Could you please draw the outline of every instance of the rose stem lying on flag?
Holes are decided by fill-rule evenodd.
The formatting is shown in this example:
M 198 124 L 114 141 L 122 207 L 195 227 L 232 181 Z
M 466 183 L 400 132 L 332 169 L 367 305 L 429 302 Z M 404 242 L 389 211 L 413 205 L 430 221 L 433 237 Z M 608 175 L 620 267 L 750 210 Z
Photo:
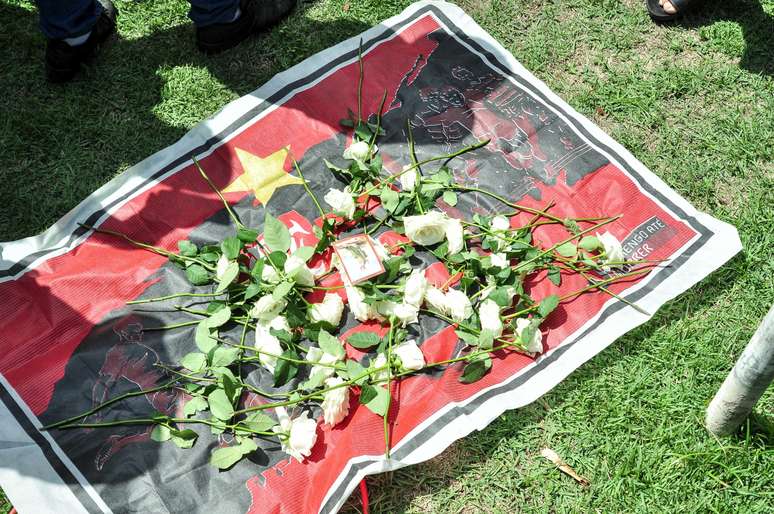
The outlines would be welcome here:
M 262 235 L 244 225 L 196 159 L 191 157 L 200 174 L 221 200 L 236 229 L 236 235 L 201 248 L 188 240 L 179 241 L 177 254 L 116 232 L 90 227 L 94 231 L 122 238 L 139 248 L 163 255 L 184 272 L 193 290 L 128 302 L 133 305 L 187 298 L 213 298 L 206 310 L 178 304 L 174 309 L 195 319 L 145 330 L 163 330 L 194 326 L 193 341 L 199 350 L 186 354 L 176 367 L 160 363 L 156 366 L 175 378 L 161 385 L 115 397 L 85 412 L 44 427 L 66 429 L 127 425 L 153 425 L 152 439 L 190 448 L 200 436 L 186 424 L 210 425 L 212 434 L 231 433 L 235 444 L 213 451 L 210 463 L 224 470 L 258 449 L 254 437 L 278 440 L 283 450 L 300 462 L 309 457 L 316 443 L 318 415 L 332 427 L 349 417 L 349 394 L 357 394 L 361 404 L 382 418 L 386 460 L 391 454 L 390 416 L 393 384 L 429 369 L 463 363 L 457 379 L 468 384 L 485 376 L 497 360 L 515 352 L 533 355 L 543 352 L 541 326 L 553 310 L 583 294 L 598 291 L 639 309 L 606 286 L 639 279 L 656 267 L 653 261 L 627 261 L 617 237 L 596 231 L 617 221 L 621 216 L 564 218 L 549 213 L 554 201 L 539 209 L 523 206 L 493 192 L 456 183 L 448 166 L 451 160 L 489 144 L 482 140 L 447 154 L 418 161 L 412 129 L 407 120 L 408 164 L 397 172 L 384 169 L 377 143 L 386 96 L 384 92 L 373 124 L 362 116 L 363 62 L 360 54 L 357 117 L 351 112 L 340 124 L 352 130 L 352 142 L 343 154 L 350 164 L 346 169 L 325 162 L 333 175 L 349 185 L 343 190 L 330 190 L 323 199 L 332 209 L 328 213 L 315 196 L 295 158 L 293 166 L 324 222 L 316 228 L 317 244 L 290 252 L 290 230 L 266 209 Z M 383 226 L 406 235 L 408 240 L 385 249 L 377 240 L 368 240 L 383 261 L 384 273 L 354 284 L 346 280 L 342 286 L 319 286 L 319 280 L 343 265 L 340 261 L 317 277 L 306 264 L 315 255 L 324 254 L 341 233 L 359 227 L 366 237 Z M 188 396 L 181 418 L 155 414 L 136 419 L 90 422 L 88 417 L 125 399 L 170 388 L 180 389 Z M 437 318 L 453 326 L 459 339 L 447 352 L 459 356 L 428 363 L 420 346 L 408 336 L 407 326 L 418 322 L 420 314 Z M 465 222 L 449 217 L 437 207 L 457 205 L 460 195 L 485 195 L 514 210 L 506 215 L 475 215 Z M 532 299 L 524 283 L 541 279 L 560 287 L 563 273 L 582 277 L 587 285 L 572 292 Z M 432 254 L 446 267 L 450 278 L 439 289 L 428 283 L 424 270 L 414 269 L 408 259 L 419 249 Z M 342 341 L 335 334 L 347 307 L 358 321 L 376 321 L 388 330 L 383 338 L 374 332 L 359 332 Z M 257 366 L 273 376 L 275 388 L 293 384 L 291 389 L 266 391 L 248 382 L 247 371 Z M 535 231 L 543 225 L 560 225 L 568 234 L 555 243 L 541 245 Z M 363 361 L 348 358 L 344 343 L 369 354 Z M 313 290 L 327 291 L 321 303 L 310 304 L 305 295 Z M 238 343 L 224 336 L 220 331 L 241 326 Z M 513 228 L 511 216 L 533 214 L 526 224 Z M 247 407 L 244 392 L 269 400 Z M 368 207 L 372 199 L 380 201 L 384 215 Z M 348 308 L 334 291 L 342 287 L 348 296 Z M 248 251 L 253 245 L 261 251 L 258 256 Z M 433 171 L 427 166 L 438 161 L 441 165 Z M 392 184 L 399 179 L 401 190 Z

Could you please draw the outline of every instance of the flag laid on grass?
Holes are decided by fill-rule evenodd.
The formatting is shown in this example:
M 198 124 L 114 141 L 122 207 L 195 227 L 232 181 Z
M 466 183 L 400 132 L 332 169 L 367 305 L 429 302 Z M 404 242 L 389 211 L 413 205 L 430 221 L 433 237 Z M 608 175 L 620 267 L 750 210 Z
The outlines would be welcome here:
M 532 402 L 625 332 L 646 321 L 649 316 L 599 291 L 563 304 L 549 317 L 540 357 L 513 354 L 497 359 L 490 373 L 474 384 L 460 384 L 458 366 L 404 380 L 396 390 L 396 406 L 391 410 L 392 459 L 385 460 L 382 419 L 353 403 L 351 416 L 334 428 L 318 426 L 318 442 L 306 463 L 292 462 L 277 444 L 264 442 L 256 456 L 223 473 L 208 465 L 211 450 L 230 441 L 207 435 L 191 450 L 155 443 L 146 426 L 40 432 L 41 425 L 75 415 L 120 394 L 154 387 L 169 378 L 157 364 L 174 362 L 194 348 L 193 327 L 154 330 L 190 319 L 175 309 L 129 309 L 125 302 L 191 289 L 181 271 L 164 258 L 78 226 L 82 222 L 173 250 L 180 238 L 198 242 L 219 240 L 235 231 L 219 199 L 200 177 L 190 158 L 196 156 L 246 225 L 258 229 L 269 211 L 289 227 L 293 248 L 315 245 L 316 210 L 290 171 L 289 155 L 296 158 L 317 196 L 342 185 L 330 174 L 324 160 L 339 163 L 348 141 L 338 121 L 357 105 L 358 53 L 361 38 L 365 71 L 362 114 L 374 115 L 384 90 L 388 91 L 379 149 L 387 168 L 396 171 L 407 163 L 406 122 L 412 125 L 419 159 L 453 151 L 480 139 L 492 139 L 490 144 L 450 163 L 456 182 L 489 190 L 535 208 L 556 201 L 552 214 L 574 218 L 624 214 L 606 228 L 621 241 L 627 259 L 666 259 L 668 264 L 641 278 L 610 289 L 650 313 L 709 274 L 741 249 L 735 229 L 694 209 L 613 140 L 551 92 L 458 8 L 441 2 L 421 2 L 363 34 L 312 57 L 275 78 L 255 92 L 232 103 L 170 147 L 141 162 L 93 194 L 43 235 L 0 245 L 0 484 L 21 512 L 329 512 L 337 510 L 363 476 L 427 460 L 459 438 L 486 425 L 505 410 Z M 181 392 L 167 390 L 133 397 L 89 418 L 97 422 L 156 413 L 174 414 L 182 408 Z M 427 317 L 413 333 L 429 360 L 448 359 L 459 347 L 453 328 Z M 441 202 L 437 206 L 456 218 L 498 212 L 503 206 L 477 193 L 465 193 L 454 206 Z M 349 314 L 340 331 L 358 330 L 360 324 Z M 270 378 L 255 370 L 255 384 L 270 388 Z M 426 267 L 434 261 L 429 254 L 418 256 Z M 561 292 L 583 285 L 567 280 Z M 544 280 L 536 288 L 554 287 Z

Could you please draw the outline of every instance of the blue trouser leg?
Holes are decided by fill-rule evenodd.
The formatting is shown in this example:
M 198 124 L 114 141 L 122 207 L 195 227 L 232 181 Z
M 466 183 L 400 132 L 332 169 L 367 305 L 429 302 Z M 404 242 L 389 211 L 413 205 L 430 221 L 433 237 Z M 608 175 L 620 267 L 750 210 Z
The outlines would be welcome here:
M 239 5 L 239 0 L 189 0 L 191 5 L 189 16 L 196 26 L 201 27 L 218 23 L 227 23 L 233 20 Z
M 101 4 L 94 0 L 37 0 L 39 12 L 41 30 L 48 39 L 62 39 L 80 36 L 90 32 L 102 10 Z

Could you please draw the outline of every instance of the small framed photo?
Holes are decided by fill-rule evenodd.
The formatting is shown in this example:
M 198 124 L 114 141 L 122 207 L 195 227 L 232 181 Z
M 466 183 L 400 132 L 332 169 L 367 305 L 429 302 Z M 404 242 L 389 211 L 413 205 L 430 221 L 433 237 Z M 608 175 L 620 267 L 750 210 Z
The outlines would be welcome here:
M 352 285 L 356 284 L 377 276 L 385 271 L 383 263 L 370 237 L 364 234 L 358 235 L 334 242 L 332 246 L 341 264 L 341 270 Z

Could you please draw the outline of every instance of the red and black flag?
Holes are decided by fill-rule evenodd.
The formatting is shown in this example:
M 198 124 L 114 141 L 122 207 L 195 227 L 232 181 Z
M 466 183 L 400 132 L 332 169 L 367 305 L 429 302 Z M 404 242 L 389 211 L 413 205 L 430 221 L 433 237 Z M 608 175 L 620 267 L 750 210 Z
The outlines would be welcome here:
M 491 144 L 449 162 L 455 182 L 491 191 L 537 209 L 554 200 L 554 214 L 564 217 L 624 216 L 605 228 L 622 241 L 626 258 L 668 261 L 643 278 L 611 286 L 613 291 L 650 313 L 710 273 L 741 249 L 735 229 L 695 210 L 611 138 L 557 97 L 457 7 L 439 2 L 421 2 L 359 36 L 309 58 L 199 125 L 174 145 L 141 162 L 95 193 L 41 236 L 0 245 L 0 484 L 21 512 L 335 512 L 363 476 L 430 459 L 460 437 L 485 426 L 505 410 L 532 402 L 625 332 L 646 321 L 650 316 L 601 292 L 585 295 L 562 305 L 548 318 L 541 356 L 514 354 L 498 357 L 490 372 L 473 385 L 460 383 L 458 366 L 402 380 L 390 416 L 393 449 L 390 461 L 385 460 L 382 418 L 354 405 L 347 420 L 334 428 L 320 425 L 313 453 L 303 464 L 289 458 L 276 443 L 264 442 L 254 455 L 222 473 L 208 464 L 212 449 L 230 442 L 209 434 L 188 451 L 154 442 L 146 425 L 41 432 L 41 425 L 81 413 L 123 393 L 153 388 L 170 378 L 158 364 L 176 362 L 194 348 L 193 325 L 158 331 L 191 319 L 176 309 L 126 307 L 127 301 L 193 290 L 183 272 L 164 257 L 81 227 L 78 223 L 123 233 L 132 238 L 175 251 L 181 238 L 198 243 L 221 240 L 235 231 L 229 215 L 192 163 L 194 155 L 246 226 L 260 230 L 267 211 L 288 226 L 294 247 L 315 245 L 319 215 L 291 169 L 294 157 L 317 196 L 344 185 L 330 172 L 325 160 L 338 165 L 351 136 L 338 123 L 358 102 L 359 50 L 364 55 L 363 114 L 373 116 L 387 90 L 379 149 L 386 168 L 397 172 L 408 162 L 407 123 L 411 125 L 419 159 L 451 152 L 485 138 Z M 164 390 L 132 397 L 92 416 L 99 421 L 142 416 L 152 412 L 173 414 L 182 408 L 181 392 Z M 429 361 L 447 359 L 459 349 L 454 328 L 427 316 L 412 331 Z M 437 207 L 458 218 L 497 212 L 504 207 L 488 196 L 465 192 L 454 206 L 440 202 Z M 417 253 L 417 266 L 429 266 L 439 282 L 450 278 L 430 254 Z M 349 314 L 340 333 L 365 329 Z M 548 293 L 552 285 L 545 280 L 534 286 L 537 298 Z M 272 387 L 271 377 L 255 372 L 256 386 Z M 570 291 L 586 284 L 567 279 L 558 290 Z M 399 236 L 386 230 L 378 236 L 385 242 Z

